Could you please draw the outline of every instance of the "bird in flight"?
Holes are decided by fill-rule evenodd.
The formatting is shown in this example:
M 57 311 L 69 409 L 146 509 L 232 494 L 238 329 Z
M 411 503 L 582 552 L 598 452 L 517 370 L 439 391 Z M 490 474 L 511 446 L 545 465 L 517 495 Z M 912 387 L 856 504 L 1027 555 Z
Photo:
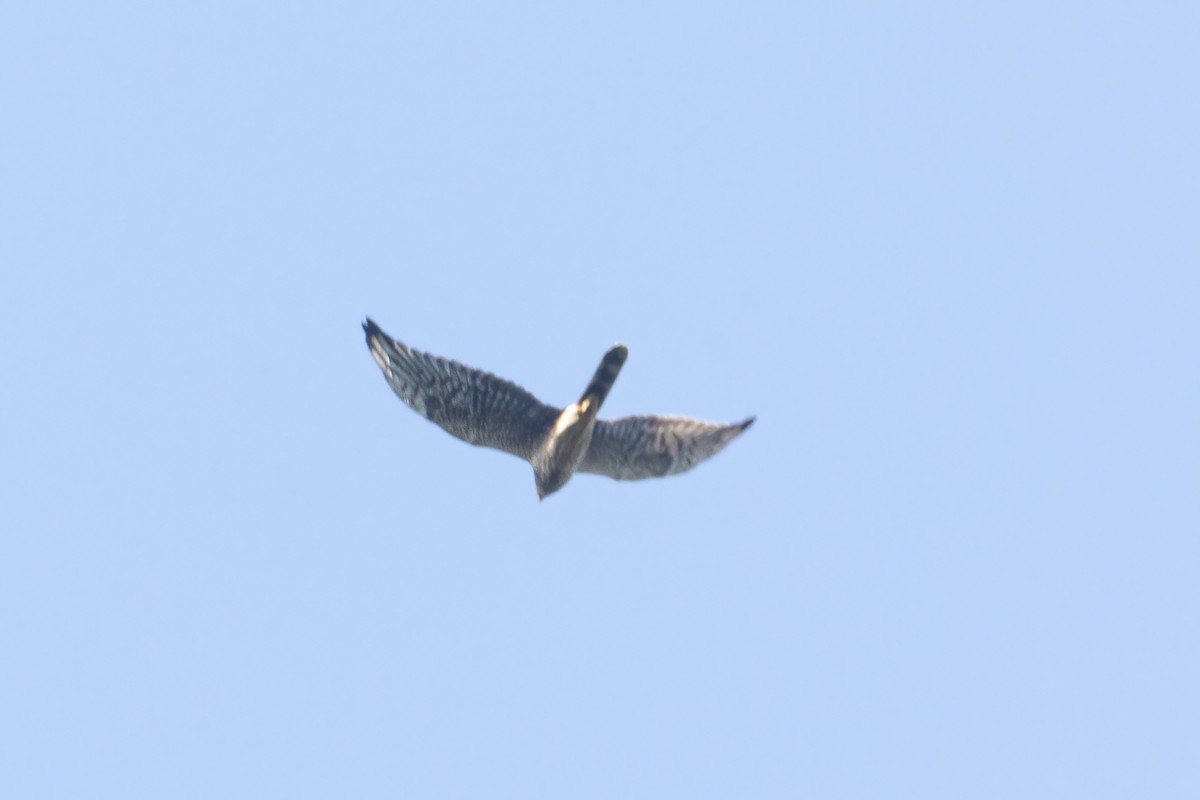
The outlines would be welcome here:
M 369 317 L 363 325 L 369 350 L 393 390 L 404 403 L 451 434 L 471 444 L 495 448 L 520 457 L 532 464 L 539 500 L 562 488 L 576 472 L 606 475 L 619 480 L 632 480 L 681 473 L 714 455 L 754 422 L 754 416 L 735 424 L 712 423 L 676 416 L 630 416 L 615 420 L 598 420 L 597 415 L 629 353 L 624 345 L 613 346 L 605 355 L 580 400 L 562 409 L 549 406 L 515 384 L 491 374 L 411 348 L 385 334 Z

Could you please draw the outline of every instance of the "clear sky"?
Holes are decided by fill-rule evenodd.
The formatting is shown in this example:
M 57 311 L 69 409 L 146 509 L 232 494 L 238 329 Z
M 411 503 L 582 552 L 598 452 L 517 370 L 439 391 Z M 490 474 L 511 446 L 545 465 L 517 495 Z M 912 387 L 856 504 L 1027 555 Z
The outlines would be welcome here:
M 1200 13 L 1194 3 L 28 3 L 7 3 L 0 16 L 0 790 L 4 798 L 1194 798 L 1200 795 Z M 540 504 L 527 464 L 456 441 L 397 402 L 368 354 L 359 324 L 368 314 L 403 342 L 497 372 L 556 404 L 575 400 L 605 349 L 620 340 L 631 350 L 605 415 L 653 412 L 759 422 L 721 454 L 685 476 L 629 484 L 583 475 Z

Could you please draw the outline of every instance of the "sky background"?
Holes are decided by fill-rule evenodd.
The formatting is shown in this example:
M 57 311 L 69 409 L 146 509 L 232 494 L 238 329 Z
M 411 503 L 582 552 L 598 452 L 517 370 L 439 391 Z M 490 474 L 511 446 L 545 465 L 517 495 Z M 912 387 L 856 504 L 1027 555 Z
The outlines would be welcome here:
M 6 3 L 0 20 L 0 795 L 11 798 L 1193 798 L 1200 795 L 1200 50 L 1200 12 L 1193 3 L 42 3 Z M 394 398 L 361 340 L 366 314 L 405 343 L 499 373 L 559 405 L 576 399 L 605 349 L 619 340 L 631 349 L 605 415 L 656 412 L 759 422 L 716 458 L 684 476 L 629 484 L 583 475 L 540 504 L 527 464 L 455 441 Z

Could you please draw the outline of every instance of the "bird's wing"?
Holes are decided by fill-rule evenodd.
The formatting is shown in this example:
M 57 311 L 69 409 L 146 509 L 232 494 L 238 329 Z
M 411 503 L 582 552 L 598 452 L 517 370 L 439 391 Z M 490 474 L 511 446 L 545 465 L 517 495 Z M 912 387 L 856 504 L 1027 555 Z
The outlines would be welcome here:
M 467 367 L 455 361 L 434 356 L 412 349 L 386 335 L 371 319 L 364 323 L 366 339 L 372 355 L 392 388 L 403 402 L 456 437 L 472 444 L 496 448 L 528 460 L 541 440 L 552 427 L 560 411 L 545 404 L 517 385 L 489 373 Z
M 632 416 L 612 421 L 598 420 L 595 424 L 590 445 L 577 471 L 606 475 L 619 480 L 630 480 L 669 475 L 683 472 L 719 452 L 729 442 L 753 423 L 753 418 L 734 424 L 720 424 L 680 417 Z

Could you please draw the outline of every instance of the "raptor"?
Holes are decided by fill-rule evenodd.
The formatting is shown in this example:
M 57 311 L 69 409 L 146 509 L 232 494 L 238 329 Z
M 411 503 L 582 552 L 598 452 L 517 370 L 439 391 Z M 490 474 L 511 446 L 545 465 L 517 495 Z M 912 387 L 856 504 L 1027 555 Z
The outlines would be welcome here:
M 754 417 L 732 424 L 711 423 L 685 417 L 643 415 L 605 421 L 596 417 L 629 354 L 625 345 L 616 345 L 606 353 L 579 401 L 559 409 L 546 404 L 519 386 L 495 375 L 413 349 L 387 335 L 369 317 L 363 325 L 369 350 L 393 390 L 404 403 L 451 434 L 471 444 L 499 449 L 528 461 L 533 468 L 539 500 L 562 488 L 576 472 L 606 475 L 617 480 L 633 480 L 681 473 L 716 454 L 754 422 Z

